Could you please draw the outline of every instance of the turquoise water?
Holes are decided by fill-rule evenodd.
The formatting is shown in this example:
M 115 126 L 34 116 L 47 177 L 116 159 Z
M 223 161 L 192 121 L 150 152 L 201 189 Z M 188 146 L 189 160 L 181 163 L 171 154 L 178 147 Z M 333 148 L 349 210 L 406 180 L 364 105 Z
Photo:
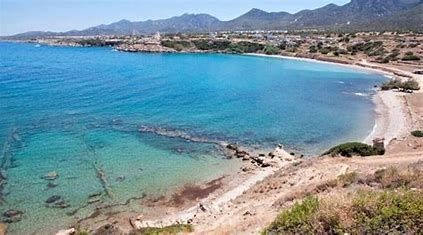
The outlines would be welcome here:
M 7 178 L 1 192 L 2 202 L 0 207 L 2 211 L 12 208 L 24 211 L 23 221 L 10 224 L 12 233 L 21 234 L 44 231 L 46 226 L 52 230 L 62 228 L 92 212 L 96 204 L 86 206 L 88 195 L 101 192 L 101 205 L 119 204 L 142 195 L 158 195 L 167 193 L 182 185 L 207 181 L 237 169 L 238 163 L 225 158 L 217 142 L 224 141 L 259 148 L 268 148 L 280 143 L 293 150 L 310 155 L 318 153 L 336 143 L 349 140 L 362 140 L 371 131 L 374 121 L 373 105 L 371 101 L 372 87 L 385 79 L 380 75 L 327 64 L 247 56 L 211 54 L 133 54 L 114 51 L 109 48 L 36 47 L 32 44 L 0 43 L 0 136 L 2 152 L 1 169 Z M 45 200 L 53 195 L 61 195 L 70 206 L 64 209 L 46 207 Z M 47 188 L 48 181 L 40 177 L 55 170 L 60 176 L 54 181 L 57 187 Z M 143 210 L 141 205 L 133 210 Z M 98 177 L 99 171 L 104 177 Z

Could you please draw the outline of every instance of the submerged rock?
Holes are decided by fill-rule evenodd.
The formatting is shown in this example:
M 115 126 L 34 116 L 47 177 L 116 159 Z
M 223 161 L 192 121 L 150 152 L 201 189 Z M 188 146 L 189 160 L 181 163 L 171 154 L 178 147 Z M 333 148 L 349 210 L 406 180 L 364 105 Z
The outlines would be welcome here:
M 59 185 L 56 183 L 50 182 L 47 184 L 47 188 L 49 189 L 57 187 Z
M 40 178 L 47 180 L 54 180 L 58 178 L 59 176 L 59 174 L 55 171 L 53 171 L 48 173 L 42 177 Z
M 61 196 L 57 195 L 53 195 L 45 201 L 47 203 L 46 207 L 59 208 L 66 208 L 70 206 Z
M 96 197 L 88 199 L 87 203 L 90 204 L 96 203 L 101 201 L 101 199 L 99 198 L 94 198 Z
M 50 197 L 45 201 L 45 202 L 49 204 L 53 203 L 62 199 L 62 197 L 58 195 L 54 195 Z
M 24 213 L 22 211 L 13 209 L 10 209 L 3 213 L 4 217 L 7 217 L 4 220 L 4 222 L 9 223 L 13 223 L 18 222 L 22 220 L 22 217 Z
M 88 197 L 89 199 L 91 198 L 98 197 L 99 197 L 103 194 L 100 192 L 95 192 L 97 193 L 90 194 Z
M 126 177 L 124 176 L 120 176 L 116 178 L 116 180 L 117 182 L 121 182 L 125 181 Z
M 62 199 L 60 200 L 53 204 L 55 205 L 51 206 L 54 208 L 58 208 L 62 209 L 70 207 L 70 204 L 65 201 Z

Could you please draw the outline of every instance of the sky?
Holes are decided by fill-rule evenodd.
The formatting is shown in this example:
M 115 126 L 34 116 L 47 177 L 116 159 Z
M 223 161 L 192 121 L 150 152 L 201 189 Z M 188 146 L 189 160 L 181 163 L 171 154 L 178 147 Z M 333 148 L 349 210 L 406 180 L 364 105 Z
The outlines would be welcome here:
M 292 13 L 305 9 L 314 9 L 330 3 L 341 5 L 346 3 L 350 0 L 0 0 L 0 35 L 10 35 L 30 31 L 50 31 L 61 32 L 75 29 L 79 30 L 94 26 L 101 24 L 109 24 L 124 19 L 135 21 L 139 21 L 151 19 L 162 19 L 187 13 L 208 13 L 222 20 L 230 20 L 248 11 L 253 8 L 258 8 L 263 10 L 276 12 L 281 11 L 286 11 Z

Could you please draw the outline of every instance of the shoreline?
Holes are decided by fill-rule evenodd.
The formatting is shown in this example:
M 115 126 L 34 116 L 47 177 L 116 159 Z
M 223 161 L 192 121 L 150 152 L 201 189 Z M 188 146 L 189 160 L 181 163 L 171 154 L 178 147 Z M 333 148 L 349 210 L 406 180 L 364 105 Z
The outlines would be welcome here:
M 218 196 L 214 194 L 202 199 L 197 205 L 182 210 L 172 215 L 165 216 L 159 219 L 144 220 L 142 215 L 134 218 L 130 218 L 130 223 L 132 227 L 137 229 L 149 227 L 162 227 L 171 225 L 177 223 L 185 223 L 196 217 L 197 213 L 217 213 L 221 208 L 226 207 L 234 200 L 242 195 L 260 182 L 264 181 L 271 176 L 285 167 L 301 160 L 291 156 L 283 149 L 279 148 L 278 160 L 272 168 L 256 168 L 249 172 L 247 176 L 239 177 L 243 178 L 237 186 L 227 187 L 223 186 L 221 191 Z M 406 94 L 391 91 L 377 91 L 372 100 L 375 105 L 375 124 L 373 129 L 363 141 L 370 144 L 373 139 L 378 138 L 384 138 L 389 146 L 392 140 L 398 138 L 402 138 L 405 133 L 409 132 L 410 122 L 406 109 L 408 105 L 400 99 Z M 400 75 L 372 67 L 365 67 L 365 64 L 356 64 L 357 62 L 346 64 L 315 59 L 277 55 L 251 54 L 240 54 L 247 56 L 254 56 L 305 61 L 328 64 L 347 67 L 382 74 L 391 77 L 397 77 Z M 230 179 L 232 182 L 236 179 Z
M 230 187 L 222 187 L 222 192 L 216 195 L 213 194 L 201 200 L 194 206 L 171 215 L 169 215 L 156 219 L 149 219 L 145 218 L 141 215 L 130 220 L 133 228 L 140 229 L 150 227 L 164 227 L 176 224 L 183 224 L 192 222 L 197 216 L 202 217 L 211 217 L 222 214 L 222 210 L 230 208 L 233 202 L 261 182 L 265 182 L 276 173 L 294 164 L 303 162 L 300 158 L 294 157 L 281 148 L 279 148 L 278 157 L 279 161 L 273 167 L 262 169 L 258 168 L 253 170 L 248 177 L 244 177 L 238 185 Z M 409 115 L 405 110 L 407 104 L 401 100 L 404 94 L 393 92 L 395 91 L 377 91 L 372 100 L 375 105 L 375 126 L 363 142 L 371 144 L 374 138 L 384 138 L 388 148 L 392 140 L 404 137 L 409 132 L 410 126 L 410 120 Z M 354 64 L 344 64 L 313 59 L 283 56 L 271 56 L 259 54 L 245 54 L 248 56 L 255 56 L 275 58 L 299 60 L 329 64 L 374 72 L 391 77 L 396 77 L 395 74 L 375 68 L 369 68 Z M 341 170 L 347 172 L 348 166 L 344 165 Z M 230 180 L 235 182 L 235 179 Z
M 361 142 L 371 145 L 374 139 L 384 139 L 387 146 L 395 139 L 403 138 L 411 131 L 410 118 L 410 113 L 406 110 L 407 106 L 404 100 L 404 94 L 392 91 L 384 91 L 378 90 L 372 97 L 372 101 L 375 106 L 374 108 L 375 116 L 375 122 L 371 131 Z M 268 55 L 262 54 L 250 53 L 244 55 L 270 58 L 303 61 L 326 64 L 340 66 L 353 69 L 357 69 L 383 75 L 389 78 L 398 78 L 402 79 L 406 78 L 397 74 L 385 70 L 383 69 L 392 70 L 397 70 L 399 69 L 377 65 L 381 68 L 375 68 L 376 65 L 369 64 L 367 61 L 361 62 L 352 61 L 352 63 L 339 63 L 331 61 L 319 60 L 320 59 L 280 55 Z M 406 74 L 409 72 L 403 71 L 398 71 L 417 80 L 421 85 L 422 82 L 417 75 L 411 74 Z

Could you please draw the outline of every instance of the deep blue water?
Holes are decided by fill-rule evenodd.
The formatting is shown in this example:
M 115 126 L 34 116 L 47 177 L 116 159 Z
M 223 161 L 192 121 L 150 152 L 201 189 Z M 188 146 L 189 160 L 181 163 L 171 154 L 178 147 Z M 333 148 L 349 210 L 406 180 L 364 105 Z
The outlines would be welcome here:
M 141 194 L 164 193 L 184 184 L 210 180 L 236 168 L 236 162 L 224 160 L 220 150 L 213 143 L 198 143 L 173 136 L 178 135 L 213 142 L 218 141 L 235 142 L 249 147 L 270 148 L 281 142 L 289 149 L 310 155 L 319 153 L 332 145 L 343 141 L 364 139 L 373 127 L 374 115 L 371 97 L 373 86 L 384 80 L 384 76 L 340 66 L 302 61 L 233 55 L 209 54 L 134 54 L 118 52 L 108 48 L 37 47 L 32 44 L 0 43 L 0 146 L 3 150 L 1 165 L 8 178 L 2 192 L 1 210 L 13 208 L 25 211 L 24 220 L 11 225 L 12 233 L 38 231 L 50 223 L 59 228 L 75 221 L 75 216 L 65 215 L 72 209 L 83 207 L 76 216 L 83 217 L 91 213 L 95 205 L 85 206 L 89 193 L 103 192 L 102 204 L 120 203 Z M 72 207 L 64 209 L 46 208 L 45 201 L 50 195 L 63 195 Z M 56 188 L 46 189 L 47 182 L 40 177 L 51 171 L 59 172 Z M 96 169 L 104 172 L 107 177 L 106 188 L 97 177 Z M 159 133 L 138 133 L 140 127 Z M 113 196 L 106 196 L 107 187 Z

